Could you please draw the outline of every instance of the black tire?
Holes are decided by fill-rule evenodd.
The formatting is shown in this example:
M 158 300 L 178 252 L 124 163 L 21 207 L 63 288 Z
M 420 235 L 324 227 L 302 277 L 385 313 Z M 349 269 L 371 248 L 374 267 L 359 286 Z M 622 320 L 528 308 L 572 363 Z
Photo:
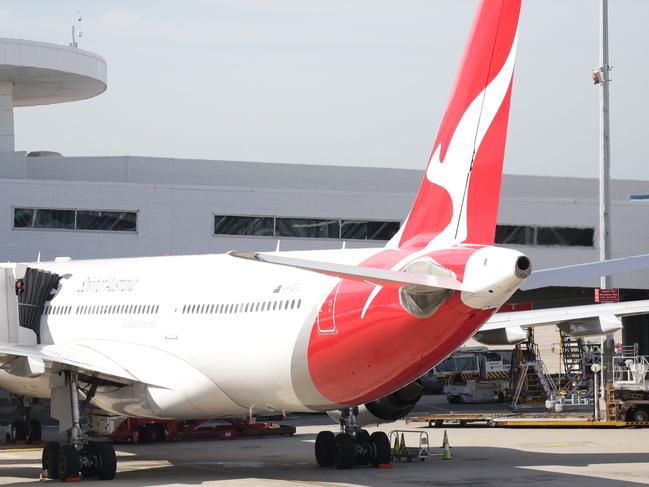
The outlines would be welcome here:
M 355 451 L 356 450 L 354 438 L 350 435 L 346 433 L 339 433 L 335 439 L 335 445 L 334 464 L 337 469 L 349 469 L 354 465 L 356 456 Z
M 12 442 L 18 441 L 22 441 L 26 440 L 26 423 L 21 420 L 16 420 L 11 425 L 11 431 L 10 436 Z
M 371 438 L 369 433 L 365 430 L 360 430 L 356 436 L 356 443 L 358 447 L 356 450 L 356 456 L 355 461 L 356 465 L 364 466 L 369 464 L 371 460 Z
M 59 473 L 58 477 L 62 480 L 65 480 L 71 478 L 79 477 L 80 471 L 79 455 L 75 447 L 69 444 L 65 444 L 60 446 L 59 463 L 58 467 Z
M 98 478 L 101 480 L 111 480 L 115 477 L 117 464 L 116 461 L 116 457 L 114 448 L 112 444 L 108 442 L 99 442 L 94 444 L 94 447 L 99 459 L 98 472 Z
M 315 453 L 316 461 L 320 467 L 332 467 L 334 464 L 335 442 L 335 435 L 330 431 L 322 431 L 316 436 Z
M 42 469 L 45 476 L 50 479 L 56 479 L 59 475 L 59 467 L 60 445 L 55 442 L 47 442 L 43 450 L 42 457 Z
M 30 423 L 30 430 L 29 441 L 40 441 L 42 437 L 42 430 L 40 422 L 37 420 L 31 420 Z
M 645 422 L 649 421 L 649 414 L 646 410 L 640 409 L 636 409 L 633 414 L 633 421 L 636 422 Z
M 390 445 L 388 437 L 385 433 L 380 431 L 372 433 L 371 438 L 371 462 L 374 467 L 377 467 L 382 464 L 389 464 L 391 459 Z

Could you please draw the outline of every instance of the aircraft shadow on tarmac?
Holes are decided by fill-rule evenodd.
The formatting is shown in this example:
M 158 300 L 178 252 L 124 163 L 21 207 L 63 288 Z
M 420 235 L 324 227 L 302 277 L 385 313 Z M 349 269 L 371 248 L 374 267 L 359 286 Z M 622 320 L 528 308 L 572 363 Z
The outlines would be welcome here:
M 498 447 L 452 447 L 452 461 L 441 461 L 441 451 L 435 444 L 431 450 L 432 456 L 424 462 L 402 463 L 396 462 L 393 469 L 376 469 L 369 467 L 359 467 L 349 470 L 324 469 L 318 468 L 312 457 L 314 434 L 299 434 L 291 438 L 257 439 L 242 439 L 231 441 L 204 441 L 135 445 L 117 445 L 119 468 L 116 479 L 105 484 L 152 486 L 176 483 L 188 485 L 216 482 L 250 480 L 252 486 L 261 481 L 284 483 L 320 483 L 382 486 L 387 485 L 419 485 L 432 483 L 437 486 L 479 485 L 484 486 L 501 486 L 512 480 L 553 485 L 569 484 L 573 486 L 586 485 L 590 487 L 611 486 L 615 487 L 636 486 L 637 482 L 596 477 L 612 473 L 634 477 L 630 470 L 637 471 L 637 480 L 647 480 L 640 464 L 649 464 L 648 453 L 538 453 Z M 31 485 L 40 473 L 40 458 L 18 459 L 6 458 L 0 449 L 0 479 L 9 477 L 26 479 L 10 485 Z M 590 475 L 549 471 L 544 469 L 587 467 L 591 465 L 602 465 Z

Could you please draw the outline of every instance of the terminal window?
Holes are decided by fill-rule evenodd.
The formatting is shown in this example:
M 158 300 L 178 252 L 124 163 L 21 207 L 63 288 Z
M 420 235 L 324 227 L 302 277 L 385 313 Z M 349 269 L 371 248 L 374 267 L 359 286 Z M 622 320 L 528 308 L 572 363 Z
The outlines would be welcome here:
M 556 227 L 513 225 L 497 225 L 495 242 L 499 244 L 540 246 L 569 246 L 590 247 L 594 247 L 594 228 L 560 227 Z
M 58 229 L 125 232 L 137 232 L 137 211 L 115 211 L 76 209 L 14 208 L 14 228 L 23 229 L 27 228 L 44 229 Z
M 400 221 L 364 220 L 349 220 L 334 218 L 299 218 L 259 216 L 214 215 L 214 235 L 260 236 L 304 238 L 321 238 L 330 239 L 386 241 L 393 237 L 399 229 Z

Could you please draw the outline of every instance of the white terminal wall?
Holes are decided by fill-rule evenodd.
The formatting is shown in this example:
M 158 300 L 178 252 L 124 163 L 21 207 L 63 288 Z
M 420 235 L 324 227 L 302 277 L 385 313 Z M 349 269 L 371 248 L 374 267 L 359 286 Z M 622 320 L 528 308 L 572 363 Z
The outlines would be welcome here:
M 43 259 L 65 256 L 85 258 L 204 253 L 232 250 L 273 250 L 278 240 L 271 238 L 212 236 L 213 214 L 265 215 L 293 217 L 323 217 L 404 220 L 419 186 L 423 171 L 389 169 L 128 157 L 25 157 L 24 152 L 0 156 L 0 225 L 4 237 L 0 241 L 0 260 L 34 260 L 40 251 Z M 499 223 L 521 225 L 597 227 L 597 181 L 588 179 L 517 176 L 505 175 L 502 186 Z M 27 229 L 13 229 L 13 207 L 76 208 L 138 211 L 138 233 Z M 649 193 L 649 181 L 612 181 L 612 214 L 613 256 L 649 253 L 649 201 L 628 201 L 628 194 Z M 543 268 L 599 259 L 597 248 L 514 246 L 531 257 L 534 267 Z M 282 239 L 281 249 L 337 248 L 342 241 L 333 239 Z M 613 286 L 649 289 L 649 273 L 638 272 L 614 277 Z M 378 245 L 376 242 L 349 241 L 349 247 Z M 597 279 L 583 284 L 597 286 Z

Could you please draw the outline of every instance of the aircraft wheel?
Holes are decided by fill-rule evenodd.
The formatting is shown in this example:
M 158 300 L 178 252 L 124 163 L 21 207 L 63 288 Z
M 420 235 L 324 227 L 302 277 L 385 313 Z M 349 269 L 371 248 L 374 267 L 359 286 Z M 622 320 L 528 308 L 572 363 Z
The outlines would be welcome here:
M 365 430 L 360 430 L 356 436 L 356 456 L 355 463 L 358 465 L 368 465 L 371 460 L 370 450 L 371 452 L 371 438 L 369 433 Z
M 340 433 L 335 438 L 335 445 L 334 464 L 337 469 L 349 469 L 354 465 L 356 454 L 355 442 L 353 437 L 346 433 Z
M 322 431 L 316 436 L 315 451 L 316 461 L 320 467 L 332 467 L 334 464 L 334 455 L 336 446 L 335 435 L 330 431 Z
M 11 423 L 10 436 L 12 442 L 18 441 L 22 441 L 26 440 L 26 424 L 23 420 L 18 420 Z
M 69 444 L 65 444 L 60 446 L 59 463 L 59 473 L 58 477 L 62 480 L 78 477 L 80 472 L 80 466 L 79 455 L 75 447 Z
M 59 443 L 53 442 L 47 442 L 43 450 L 42 457 L 42 469 L 46 477 L 52 479 L 58 478 L 59 474 L 59 470 L 58 466 L 60 453 L 60 447 Z
M 371 462 L 374 467 L 377 467 L 382 464 L 386 464 L 390 463 L 391 456 L 389 439 L 385 433 L 380 431 L 372 433 L 371 438 L 371 446 L 370 450 L 371 454 Z
M 100 462 L 98 470 L 98 478 L 101 480 L 110 480 L 114 478 L 116 473 L 116 457 L 114 448 L 112 444 L 108 442 L 99 442 L 94 445 Z

